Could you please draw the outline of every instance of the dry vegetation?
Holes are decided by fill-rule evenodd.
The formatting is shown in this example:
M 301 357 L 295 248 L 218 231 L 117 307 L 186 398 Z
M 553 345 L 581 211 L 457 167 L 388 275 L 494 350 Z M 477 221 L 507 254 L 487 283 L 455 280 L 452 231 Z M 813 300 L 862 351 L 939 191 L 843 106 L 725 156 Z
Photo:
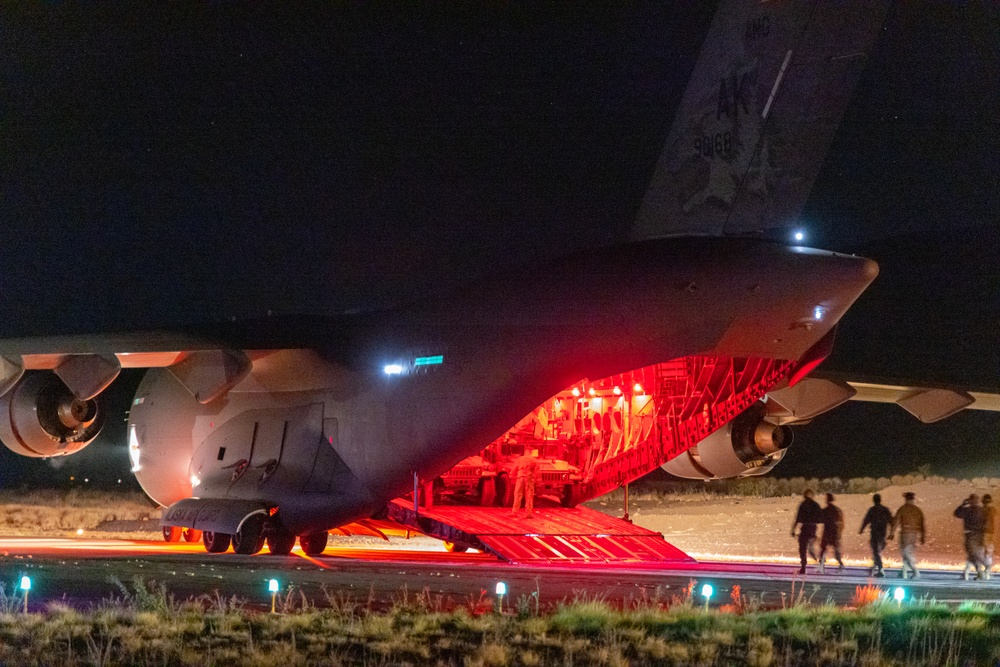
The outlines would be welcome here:
M 19 491 L 7 490 L 0 492 L 0 536 L 66 536 L 75 534 L 78 529 L 89 531 L 99 530 L 109 537 L 137 537 L 149 539 L 150 531 L 159 531 L 160 510 L 143 494 L 135 492 L 108 492 L 77 488 L 69 490 L 45 490 Z
M 373 611 L 367 603 L 329 592 L 322 610 L 293 593 L 282 598 L 276 615 L 249 610 L 236 600 L 207 597 L 178 603 L 161 587 L 137 581 L 130 586 L 121 585 L 121 595 L 86 613 L 54 603 L 43 613 L 21 614 L 17 598 L 0 598 L 0 664 L 93 665 L 397 665 L 513 666 L 518 665 L 751 665 L 758 666 L 919 665 L 924 666 L 993 664 L 1000 656 L 1000 614 L 978 607 L 953 610 L 928 602 L 899 608 L 876 595 L 867 595 L 862 609 L 844 610 L 802 603 L 778 611 L 762 611 L 737 594 L 723 610 L 706 612 L 686 598 L 663 601 L 647 599 L 620 610 L 598 600 L 575 600 L 541 614 L 530 597 L 518 600 L 506 614 L 498 614 L 470 596 L 470 608 L 443 612 L 432 594 L 402 595 L 389 611 Z

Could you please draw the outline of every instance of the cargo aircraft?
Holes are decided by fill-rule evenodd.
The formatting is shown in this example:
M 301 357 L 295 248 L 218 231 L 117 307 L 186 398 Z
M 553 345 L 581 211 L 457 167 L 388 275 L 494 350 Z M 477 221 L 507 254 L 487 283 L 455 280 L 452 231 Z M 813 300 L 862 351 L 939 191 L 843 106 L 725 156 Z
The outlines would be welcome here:
M 566 255 L 541 266 L 522 266 L 438 299 L 377 312 L 310 318 L 271 317 L 176 330 L 0 340 L 0 438 L 9 449 L 28 457 L 74 455 L 94 439 L 102 426 L 101 394 L 124 368 L 148 368 L 133 400 L 128 423 L 128 446 L 134 474 L 146 493 L 164 508 L 164 535 L 199 534 L 210 551 L 289 553 L 297 540 L 308 555 L 323 552 L 330 529 L 384 513 L 387 504 L 486 446 L 551 397 L 596 378 L 631 388 L 640 373 L 658 404 L 658 421 L 638 437 L 621 439 L 592 460 L 572 490 L 569 505 L 594 497 L 665 465 L 676 474 L 704 478 L 766 471 L 781 456 L 783 426 L 844 400 L 843 382 L 803 380 L 830 352 L 837 322 L 878 273 L 872 260 L 766 240 L 760 231 L 788 226 L 803 204 L 884 19 L 886 3 L 724 0 L 717 9 L 627 242 Z M 642 390 L 626 392 L 638 410 Z

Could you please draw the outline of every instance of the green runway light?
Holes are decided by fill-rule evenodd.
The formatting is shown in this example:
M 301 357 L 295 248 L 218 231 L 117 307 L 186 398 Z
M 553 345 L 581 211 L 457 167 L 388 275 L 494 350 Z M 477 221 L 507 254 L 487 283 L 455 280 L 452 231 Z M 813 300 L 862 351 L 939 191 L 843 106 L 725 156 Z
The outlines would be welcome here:
M 495 589 L 496 594 L 498 597 L 498 613 L 503 614 L 503 599 L 507 592 L 507 585 L 503 582 L 497 582 Z
M 270 579 L 268 583 L 268 589 L 272 596 L 272 600 L 271 613 L 274 614 L 276 613 L 276 597 L 278 593 L 279 589 L 279 584 L 278 580 L 274 579 Z
M 701 594 L 704 598 L 704 605 L 706 612 L 709 606 L 709 602 L 714 592 L 714 587 L 710 584 L 704 584 L 701 589 Z
M 26 576 L 22 576 L 20 582 L 20 590 L 22 590 L 24 594 L 23 610 L 26 615 L 28 612 L 28 595 L 31 588 L 31 581 L 30 577 Z
M 443 364 L 443 355 L 436 355 L 438 356 L 417 357 L 414 362 L 414 366 L 419 366 L 436 365 Z

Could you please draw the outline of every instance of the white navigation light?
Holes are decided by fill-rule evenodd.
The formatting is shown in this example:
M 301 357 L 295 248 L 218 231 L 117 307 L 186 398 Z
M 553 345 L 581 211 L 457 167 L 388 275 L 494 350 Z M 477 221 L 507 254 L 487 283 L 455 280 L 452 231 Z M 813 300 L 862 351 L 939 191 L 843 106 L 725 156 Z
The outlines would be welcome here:
M 805 236 L 803 232 L 801 231 L 796 231 L 793 237 L 795 241 L 803 241 Z
M 502 582 L 498 582 L 495 589 L 496 595 L 501 596 L 506 595 L 507 591 L 506 583 Z
M 814 308 L 813 316 L 815 320 L 819 321 L 823 319 L 824 312 L 823 308 L 818 306 Z
M 192 488 L 196 487 L 200 485 L 201 481 L 198 475 L 194 474 L 193 473 L 190 477 Z
M 130 428 L 128 449 L 130 461 L 132 465 L 131 470 L 133 472 L 137 472 L 141 469 L 140 462 L 140 450 L 139 443 L 136 432 L 136 428 L 134 425 Z
M 386 375 L 399 375 L 403 373 L 403 368 L 401 364 L 386 364 L 383 370 Z

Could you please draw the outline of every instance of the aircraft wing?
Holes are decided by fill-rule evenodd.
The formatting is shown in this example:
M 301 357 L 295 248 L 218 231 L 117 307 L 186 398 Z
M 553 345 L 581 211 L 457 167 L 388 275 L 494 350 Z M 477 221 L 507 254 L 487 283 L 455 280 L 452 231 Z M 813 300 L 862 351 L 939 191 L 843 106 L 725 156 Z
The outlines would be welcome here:
M 15 385 L 26 370 L 52 370 L 79 400 L 87 400 L 97 395 L 111 383 L 123 368 L 167 367 L 201 403 L 207 403 L 235 385 L 249 373 L 252 364 L 246 352 L 228 347 L 204 338 L 183 333 L 161 332 L 146 332 L 21 338 L 0 340 L 0 396 Z
M 878 378 L 867 378 L 831 372 L 817 372 L 797 384 L 769 394 L 770 410 L 774 420 L 783 423 L 804 422 L 849 400 L 897 404 L 923 423 L 933 423 L 951 416 L 962 410 L 1000 411 L 1000 392 Z

